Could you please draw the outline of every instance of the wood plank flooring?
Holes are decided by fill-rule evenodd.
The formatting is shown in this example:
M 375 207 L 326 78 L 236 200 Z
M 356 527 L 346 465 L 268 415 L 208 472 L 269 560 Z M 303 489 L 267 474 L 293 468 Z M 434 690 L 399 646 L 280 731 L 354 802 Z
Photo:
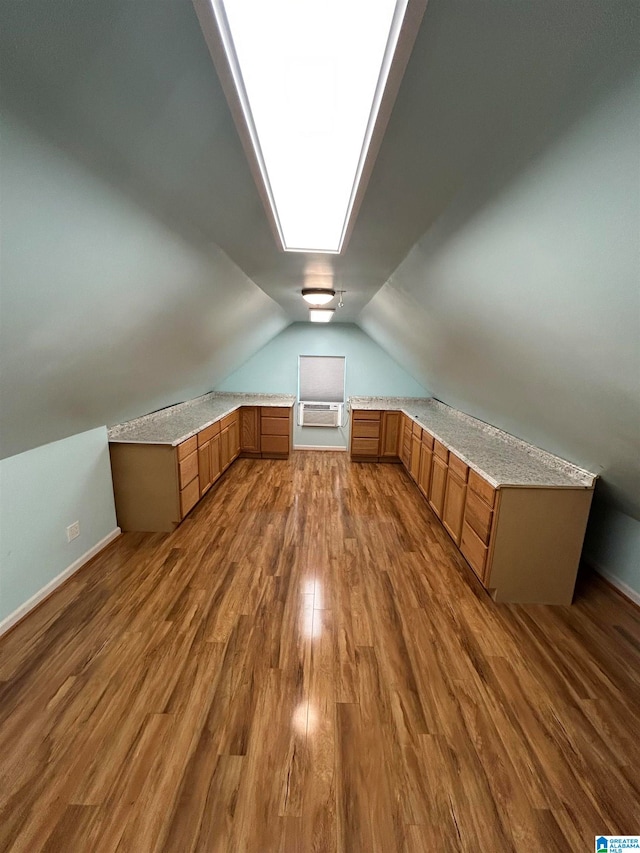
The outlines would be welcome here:
M 419 851 L 592 851 L 594 835 L 640 832 L 640 613 L 595 577 L 582 581 L 573 607 L 494 605 L 400 466 L 349 463 L 345 453 L 296 452 L 289 461 L 239 460 L 174 534 L 125 534 L 0 641 L 0 850 L 57 853 L 166 852 L 177 853 L 290 853 L 415 853 Z

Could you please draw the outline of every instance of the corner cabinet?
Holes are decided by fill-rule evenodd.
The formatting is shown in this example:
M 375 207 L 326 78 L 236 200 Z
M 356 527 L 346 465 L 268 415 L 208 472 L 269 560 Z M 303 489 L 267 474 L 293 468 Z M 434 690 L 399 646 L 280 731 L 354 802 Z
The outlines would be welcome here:
M 288 407 L 250 407 L 239 408 L 177 445 L 111 442 L 109 444 L 117 519 L 121 529 L 127 531 L 172 532 L 240 455 L 261 458 L 287 458 L 291 448 L 292 410 Z
M 479 580 L 497 602 L 563 604 L 571 603 L 594 488 L 575 486 L 555 487 L 539 485 L 495 487 L 427 430 L 402 412 L 358 410 L 352 410 L 351 432 L 351 458 L 355 461 L 390 461 L 383 454 L 386 417 L 395 416 L 388 433 L 396 440 L 394 461 L 401 461 L 422 495 Z

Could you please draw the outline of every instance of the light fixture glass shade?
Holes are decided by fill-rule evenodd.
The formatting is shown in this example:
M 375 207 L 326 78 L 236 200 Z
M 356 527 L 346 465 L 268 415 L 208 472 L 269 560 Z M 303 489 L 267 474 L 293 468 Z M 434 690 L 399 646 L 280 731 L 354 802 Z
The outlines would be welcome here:
M 335 290 L 323 288 L 304 288 L 302 291 L 302 295 L 304 300 L 311 305 L 316 306 L 320 306 L 325 305 L 331 301 L 335 296 Z
M 322 323 L 329 323 L 335 313 L 335 309 L 327 309 L 311 308 L 309 311 L 309 318 L 311 322 Z

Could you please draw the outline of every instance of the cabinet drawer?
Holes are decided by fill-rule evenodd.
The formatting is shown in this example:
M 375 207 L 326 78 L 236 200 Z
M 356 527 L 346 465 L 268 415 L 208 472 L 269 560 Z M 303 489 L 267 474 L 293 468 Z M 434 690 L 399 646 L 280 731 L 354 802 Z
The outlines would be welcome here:
M 485 574 L 488 549 L 465 521 L 463 523 L 460 547 L 463 554 L 482 582 L 485 583 Z
M 450 451 L 448 463 L 450 471 L 454 472 L 460 479 L 466 482 L 469 470 L 467 465 L 454 453 Z
M 448 462 L 449 453 L 448 449 L 440 442 L 436 439 L 434 439 L 434 454 L 445 462 Z
M 289 455 L 289 436 L 288 435 L 263 435 L 261 439 L 261 450 L 263 456 L 270 454 L 285 455 Z
M 422 427 L 417 424 L 418 423 L 413 422 L 412 425 L 412 431 L 413 435 L 419 438 L 423 437 L 422 436 Z
M 290 421 L 288 417 L 284 418 L 280 417 L 263 417 L 261 419 L 261 433 L 263 436 L 268 435 L 283 435 L 288 436 L 290 429 Z
M 434 437 L 425 429 L 423 429 L 422 436 L 422 444 L 429 450 L 433 450 L 434 441 Z
M 354 409 L 352 412 L 354 419 L 361 420 L 375 420 L 379 421 L 381 415 L 380 411 L 358 410 Z
M 488 544 L 490 535 L 493 512 L 491 508 L 474 492 L 468 489 L 465 511 L 465 521 L 474 531 L 484 544 Z
M 225 429 L 235 422 L 238 422 L 239 418 L 239 414 L 238 409 L 232 413 L 223 417 L 220 421 L 220 429 L 221 431 Z
M 291 412 L 291 407 L 261 407 L 261 415 L 263 418 L 267 417 L 284 418 L 288 419 Z
M 192 453 L 197 449 L 198 441 L 197 436 L 194 436 L 184 441 L 177 446 L 177 451 L 178 461 L 183 459 Z
M 198 474 L 198 454 L 195 449 L 194 452 L 179 462 L 179 486 L 182 489 L 194 479 Z
M 473 470 L 470 470 L 469 475 L 469 489 L 479 495 L 490 507 L 494 507 L 496 490 L 483 478 Z
M 199 482 L 197 478 L 180 491 L 180 498 L 181 518 L 184 518 L 189 511 L 193 508 L 198 501 L 200 496 Z
M 212 424 L 199 432 L 197 436 L 197 443 L 199 447 L 211 440 L 212 436 L 219 434 L 220 430 L 220 422 L 215 422 L 217 423 Z
M 352 437 L 351 448 L 351 454 L 355 456 L 366 456 L 377 457 L 378 455 L 379 442 L 377 438 L 362 438 Z
M 353 420 L 353 434 L 354 438 L 364 438 L 379 439 L 380 425 L 378 421 L 365 421 Z

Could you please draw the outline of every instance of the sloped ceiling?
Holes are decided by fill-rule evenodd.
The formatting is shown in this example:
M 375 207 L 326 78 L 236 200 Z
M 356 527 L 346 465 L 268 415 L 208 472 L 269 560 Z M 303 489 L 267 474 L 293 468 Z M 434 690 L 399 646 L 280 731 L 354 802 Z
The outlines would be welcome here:
M 280 253 L 275 244 L 192 6 L 184 0 L 141 2 L 116 0 L 14 0 L 3 5 L 0 44 L 3 105 L 12 119 L 3 166 L 10 193 L 4 207 L 3 262 L 3 414 L 4 455 L 100 423 L 110 423 L 213 386 L 288 322 L 306 319 L 299 292 L 308 257 Z M 530 167 L 558 145 L 625 83 L 637 66 L 637 3 L 633 0 L 505 2 L 501 0 L 430 0 L 349 246 L 333 263 L 336 285 L 348 292 L 337 320 L 357 321 L 419 379 L 448 399 L 574 457 L 607 467 L 602 450 L 574 445 L 570 429 L 529 406 L 513 417 L 509 393 L 495 393 L 500 373 L 472 296 L 476 282 L 468 267 L 462 271 L 468 325 L 481 324 L 466 363 L 487 366 L 474 372 L 476 392 L 464 381 L 464 361 L 456 374 L 446 369 L 447 351 L 421 346 L 419 334 L 438 318 L 428 297 L 435 245 L 445 230 L 447 240 L 508 193 Z M 568 395 L 577 380 L 587 386 L 591 367 L 572 363 L 570 371 L 557 364 L 558 386 Z M 521 365 L 536 361 L 542 343 L 532 335 Z M 409 262 L 396 289 L 392 275 L 415 245 Z M 30 176 L 28 203 L 12 176 Z M 20 234 L 12 233 L 13 202 L 20 207 Z M 631 483 L 622 481 L 618 491 L 629 507 Z M 627 438 L 616 465 L 628 458 Z M 526 252 L 553 250 L 540 243 Z M 462 282 L 446 280 L 452 291 Z

